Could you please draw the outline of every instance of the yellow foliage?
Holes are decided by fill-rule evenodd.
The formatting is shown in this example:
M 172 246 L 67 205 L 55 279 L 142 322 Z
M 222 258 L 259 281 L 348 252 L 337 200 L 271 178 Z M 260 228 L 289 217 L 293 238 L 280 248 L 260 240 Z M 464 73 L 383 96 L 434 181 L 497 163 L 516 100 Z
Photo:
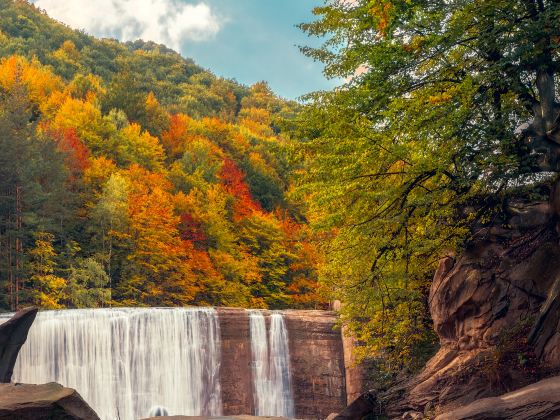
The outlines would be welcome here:
M 81 55 L 73 42 L 69 40 L 65 40 L 59 49 L 52 53 L 53 57 L 59 60 L 69 62 L 73 64 L 77 65 Z
M 96 105 L 91 102 L 72 98 L 67 96 L 50 123 L 52 129 L 57 130 L 75 129 L 79 137 L 85 142 L 87 146 L 94 149 L 99 148 L 103 145 L 104 141 L 102 134 L 103 121 L 100 109 Z
M 133 161 L 138 163 L 147 168 L 152 170 L 161 169 L 165 155 L 163 147 L 157 138 L 152 136 L 146 131 L 141 131 L 140 125 L 134 123 L 120 130 L 124 137 L 128 140 L 129 144 L 127 145 L 128 153 L 133 157 Z
M 25 58 L 17 56 L 11 56 L 11 57 L 0 60 L 0 87 L 9 91 L 18 83 L 22 84 L 27 88 L 30 100 L 37 104 L 44 102 L 53 92 L 62 90 L 64 86 L 62 79 L 54 74 L 48 69 L 40 64 L 38 60 L 34 59 L 30 62 Z

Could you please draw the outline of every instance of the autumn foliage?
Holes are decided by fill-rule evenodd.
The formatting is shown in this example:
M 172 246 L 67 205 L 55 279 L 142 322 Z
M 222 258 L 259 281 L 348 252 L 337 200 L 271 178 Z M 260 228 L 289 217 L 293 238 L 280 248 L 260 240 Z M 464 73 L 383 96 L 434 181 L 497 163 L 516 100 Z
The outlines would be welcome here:
M 11 230 L 22 237 L 22 246 L 14 244 L 13 252 L 20 253 L 23 269 L 17 271 L 5 255 L 1 255 L 3 268 L 0 284 L 9 298 L 1 306 L 32 304 L 51 308 L 115 305 L 122 306 L 158 306 L 219 305 L 272 308 L 293 307 L 319 307 L 323 305 L 316 282 L 319 259 L 312 234 L 304 223 L 296 222 L 296 206 L 284 196 L 289 187 L 287 169 L 278 163 L 285 160 L 285 139 L 273 133 L 270 104 L 278 100 L 262 86 L 248 90 L 237 111 L 231 103 L 237 101 L 235 94 L 223 84 L 219 89 L 224 99 L 223 120 L 217 117 L 201 117 L 173 111 L 173 106 L 163 106 L 153 92 L 129 85 L 126 98 L 112 95 L 112 88 L 124 93 L 127 88 L 117 84 L 132 80 L 127 74 L 109 83 L 92 74 L 80 74 L 66 81 L 38 61 L 13 56 L 0 60 L 0 114 L 10 128 L 13 124 L 6 110 L 10 101 L 20 103 L 30 114 L 24 116 L 27 137 L 37 144 L 53 145 L 49 163 L 37 154 L 17 164 L 41 185 L 46 175 L 57 181 L 51 196 L 35 196 L 37 189 L 23 189 L 22 211 L 31 216 Z M 76 46 L 65 41 L 55 53 L 57 59 L 78 60 L 81 54 Z M 8 148 L 15 147 L 23 133 L 9 128 L 10 135 L 2 140 Z M 2 220 L 13 220 L 11 210 L 1 205 Z M 37 175 L 36 167 L 44 167 L 45 175 Z M 63 201 L 63 210 L 50 211 Z M 13 286 L 19 277 L 17 291 Z

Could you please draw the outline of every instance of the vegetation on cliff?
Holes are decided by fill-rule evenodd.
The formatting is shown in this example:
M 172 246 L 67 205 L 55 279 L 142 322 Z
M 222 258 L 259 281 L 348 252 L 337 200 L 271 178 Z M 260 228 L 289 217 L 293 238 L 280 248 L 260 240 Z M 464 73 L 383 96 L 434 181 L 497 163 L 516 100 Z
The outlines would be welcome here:
M 276 98 L 264 82 L 250 87 L 216 77 L 163 46 L 141 41 L 123 44 L 113 40 L 99 40 L 54 21 L 26 1 L 0 0 L 0 271 L 0 308 L 12 309 L 31 304 L 49 308 L 131 305 L 166 306 L 193 304 L 256 307 L 316 307 L 323 304 L 316 290 L 316 268 L 319 258 L 298 203 L 285 194 L 290 188 L 287 152 L 289 142 L 281 131 L 297 110 L 297 104 Z
M 403 1 L 333 0 L 314 10 L 318 20 L 300 26 L 311 35 L 329 38 L 320 49 L 303 48 L 304 53 L 325 63 L 326 75 L 348 79 L 341 89 L 309 95 L 311 105 L 304 110 L 298 135 L 306 140 L 300 153 L 309 168 L 302 176 L 300 191 L 312 204 L 313 223 L 318 229 L 337 233 L 326 246 L 327 262 L 320 275 L 335 297 L 344 302 L 343 315 L 364 345 L 364 354 L 384 354 L 389 370 L 416 366 L 434 339 L 427 309 L 427 290 L 439 257 L 460 247 L 469 236 L 473 223 L 486 223 L 494 219 L 512 190 L 522 187 L 537 193 L 536 185 L 548 182 L 559 168 L 560 128 L 557 73 L 559 69 L 560 4 L 550 0 L 428 1 Z

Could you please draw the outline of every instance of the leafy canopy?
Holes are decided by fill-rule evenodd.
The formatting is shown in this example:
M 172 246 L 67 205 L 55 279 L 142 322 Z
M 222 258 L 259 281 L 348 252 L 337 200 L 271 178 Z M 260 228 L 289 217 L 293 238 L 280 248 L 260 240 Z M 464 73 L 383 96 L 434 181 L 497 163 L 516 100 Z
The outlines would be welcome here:
M 458 247 L 470 231 L 474 220 L 485 222 L 513 187 L 530 186 L 548 179 L 541 171 L 558 171 L 558 85 L 557 80 L 560 3 L 549 0 L 354 0 L 332 0 L 314 10 L 317 21 L 300 25 L 309 34 L 327 39 L 321 48 L 302 47 L 304 53 L 324 63 L 326 76 L 346 78 L 344 86 L 331 92 L 318 92 L 307 97 L 312 102 L 303 115 L 299 133 L 306 141 L 300 151 L 308 166 L 300 191 L 310 199 L 316 227 L 334 233 L 327 250 L 328 263 L 322 277 L 335 296 L 343 300 L 346 314 L 358 336 L 376 352 L 389 352 L 393 368 L 408 364 L 413 352 L 424 349 L 432 339 L 427 311 L 426 292 L 435 263 L 442 254 Z

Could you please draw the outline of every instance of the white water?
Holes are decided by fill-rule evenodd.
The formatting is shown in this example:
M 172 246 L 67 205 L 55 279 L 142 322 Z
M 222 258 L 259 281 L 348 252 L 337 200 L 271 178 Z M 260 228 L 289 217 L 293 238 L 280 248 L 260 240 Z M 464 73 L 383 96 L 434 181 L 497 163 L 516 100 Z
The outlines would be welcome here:
M 29 333 L 28 340 L 20 351 L 13 378 L 15 382 L 34 383 L 57 382 L 77 390 L 99 415 L 104 420 L 132 420 L 147 417 L 154 406 L 163 406 L 172 414 L 214 416 L 222 414 L 221 392 L 219 379 L 220 357 L 220 332 L 216 310 L 205 308 L 184 309 L 108 309 L 43 312 L 39 313 Z
M 294 404 L 291 383 L 291 375 L 288 334 L 283 317 L 280 313 L 271 313 L 269 334 L 267 338 L 265 317 L 261 311 L 250 311 L 250 326 L 252 357 L 252 370 L 254 394 L 255 416 L 275 416 L 294 417 Z

